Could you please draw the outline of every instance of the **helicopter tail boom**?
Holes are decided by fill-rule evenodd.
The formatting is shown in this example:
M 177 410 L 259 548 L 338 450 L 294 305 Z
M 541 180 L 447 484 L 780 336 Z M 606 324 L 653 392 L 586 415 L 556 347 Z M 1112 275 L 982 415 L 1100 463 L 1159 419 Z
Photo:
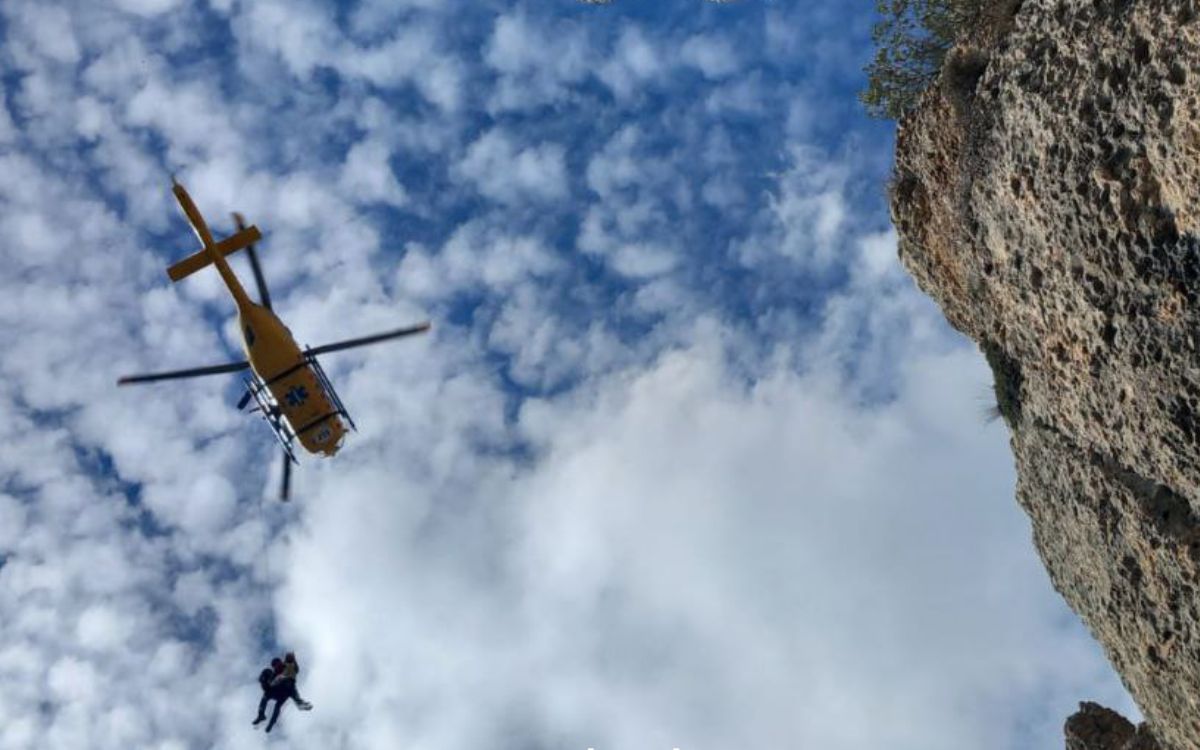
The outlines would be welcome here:
M 167 269 L 168 275 L 175 283 L 211 264 L 213 259 L 205 247 L 201 250 L 174 264 Z M 261 234 L 256 226 L 252 225 L 215 244 L 213 248 L 223 256 L 227 256 L 261 240 Z

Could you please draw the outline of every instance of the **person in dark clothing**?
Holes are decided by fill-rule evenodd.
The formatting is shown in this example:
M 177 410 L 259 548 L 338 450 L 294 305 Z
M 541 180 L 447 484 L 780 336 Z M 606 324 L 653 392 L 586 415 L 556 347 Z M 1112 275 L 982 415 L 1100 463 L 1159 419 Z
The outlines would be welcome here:
M 260 683 L 265 690 L 260 705 L 259 713 L 254 722 L 254 726 L 265 719 L 266 703 L 270 700 L 276 701 L 270 720 L 265 728 L 268 733 L 272 730 L 279 717 L 283 706 L 290 697 L 301 710 L 312 710 L 312 705 L 300 697 L 296 688 L 296 680 L 299 670 L 294 654 L 289 652 L 283 660 L 273 659 L 270 674 L 265 668 L 260 675 Z
M 283 671 L 283 661 L 277 657 L 272 659 L 271 666 L 263 669 L 259 676 L 259 683 L 263 693 L 258 709 L 257 715 L 252 725 L 256 726 L 266 720 L 265 712 L 268 701 L 272 699 L 272 684 L 276 676 Z M 275 698 L 277 702 L 276 713 L 278 713 L 279 698 Z

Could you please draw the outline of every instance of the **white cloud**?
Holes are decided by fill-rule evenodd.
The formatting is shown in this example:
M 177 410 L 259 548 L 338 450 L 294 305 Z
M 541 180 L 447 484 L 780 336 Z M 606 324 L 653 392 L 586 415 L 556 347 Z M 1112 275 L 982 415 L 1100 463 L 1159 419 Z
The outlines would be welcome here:
M 200 83 L 180 85 L 151 80 L 129 98 L 125 115 L 129 125 L 140 127 L 152 127 L 166 134 L 171 148 L 168 157 L 169 162 L 182 166 L 216 157 L 230 158 L 244 148 L 239 142 L 238 133 L 230 121 L 228 108 L 221 106 L 221 97 L 208 84 Z
M 416 297 L 428 303 L 446 300 L 461 292 L 482 290 L 489 293 L 505 295 L 518 285 L 549 276 L 562 269 L 562 262 L 535 237 L 508 234 L 503 227 L 477 221 L 460 226 L 435 254 L 420 246 L 409 246 L 395 274 L 397 283 L 406 296 Z
M 52 666 L 48 674 L 48 681 L 51 691 L 66 702 L 91 702 L 98 696 L 99 680 L 94 667 L 90 663 L 69 657 L 61 659 Z
M 764 90 L 760 80 L 753 76 L 727 83 L 716 89 L 708 96 L 705 102 L 706 111 L 715 116 L 731 113 L 741 116 L 762 116 L 766 111 L 767 107 L 765 99 L 768 97 L 779 96 L 779 92 Z
M 45 56 L 54 62 L 72 64 L 80 61 L 81 53 L 68 10 L 62 7 L 52 5 L 24 4 L 19 7 L 16 19 L 35 53 Z
M 573 325 L 550 311 L 551 306 L 545 295 L 519 288 L 504 301 L 488 335 L 488 347 L 511 356 L 508 375 L 517 383 L 537 390 L 557 388 L 582 372 L 593 377 L 612 370 L 628 356 L 624 346 L 603 323 Z
M 162 62 L 158 54 L 151 50 L 136 36 L 124 36 L 111 46 L 102 49 L 96 57 L 90 61 L 82 73 L 83 80 L 90 89 L 110 99 L 121 99 L 146 85 L 152 76 L 161 74 Z
M 465 155 L 455 166 L 455 172 L 463 179 L 474 185 L 483 195 L 499 203 L 512 204 L 528 199 L 539 201 L 553 201 L 565 198 L 567 187 L 565 153 L 562 146 L 552 143 L 544 143 L 521 148 L 512 136 L 502 130 L 494 129 L 485 133 L 469 146 Z
M 595 53 L 584 30 L 580 27 L 563 25 L 546 27 L 531 20 L 522 11 L 498 16 L 485 53 L 485 61 L 500 74 L 496 89 L 491 95 L 489 109 L 493 111 L 514 111 L 563 101 L 571 94 L 571 85 L 590 75 L 590 64 Z
M 452 10 L 453 3 L 446 0 L 363 0 L 353 8 L 350 24 L 356 34 L 364 37 L 371 38 L 403 24 L 407 18 L 411 18 L 414 10 Z
M 738 56 L 729 41 L 723 38 L 704 35 L 697 35 L 688 39 L 683 45 L 680 52 L 681 59 L 701 72 L 708 78 L 716 79 L 725 78 L 738 69 Z
M 646 133 L 638 126 L 624 126 L 589 160 L 586 175 L 588 187 L 597 194 L 599 200 L 590 206 L 584 216 L 578 241 L 579 248 L 587 253 L 602 256 L 615 272 L 631 279 L 648 279 L 667 273 L 679 266 L 683 253 L 678 232 L 672 229 L 671 212 L 685 213 L 693 206 L 692 183 L 684 175 L 685 164 L 658 157 L 646 141 Z
M 133 634 L 131 624 L 123 614 L 111 606 L 98 604 L 88 608 L 80 615 L 77 626 L 77 638 L 83 647 L 102 651 L 121 647 Z
M 537 28 L 521 13 L 503 15 L 497 18 L 485 55 L 486 62 L 501 73 L 513 73 L 532 72 L 542 69 L 552 56 L 546 46 L 552 44 L 557 40 L 549 38 Z
M 456 61 L 444 60 L 420 71 L 415 77 L 417 86 L 427 99 L 445 112 L 456 112 L 463 101 L 464 75 Z
M 777 193 L 770 197 L 769 210 L 764 217 L 769 226 L 757 241 L 744 244 L 740 252 L 743 261 L 752 265 L 767 261 L 776 256 L 783 256 L 809 272 L 820 273 L 831 269 L 839 259 L 840 251 L 847 245 L 849 212 L 846 184 L 848 177 L 844 165 L 829 159 L 812 147 L 801 146 L 792 149 L 791 165 L 778 181 Z
M 11 143 L 16 136 L 17 131 L 8 108 L 4 102 L 0 100 L 0 144 L 4 144 Z M 0 85 L 0 94 L 4 89 Z
M 462 103 L 465 74 L 458 58 L 441 48 L 440 29 L 424 24 L 404 23 L 378 41 L 363 44 L 340 33 L 337 22 L 324 8 L 308 3 L 283 3 L 276 0 L 264 0 L 250 5 L 243 18 L 234 19 L 245 44 L 258 46 L 278 56 L 294 76 L 307 80 L 318 68 L 326 67 L 352 78 L 358 78 L 378 86 L 391 88 L 412 84 L 429 101 L 445 112 L 455 112 Z
M 4 554 L 13 547 L 16 542 L 21 536 L 25 526 L 25 512 L 20 503 L 10 495 L 0 493 L 0 554 Z
M 635 184 L 645 178 L 643 171 L 646 164 L 637 152 L 641 134 L 636 126 L 626 126 L 613 135 L 602 151 L 593 158 L 587 168 L 587 180 L 590 188 L 603 196 L 607 196 L 625 186 Z
M 145 17 L 152 17 L 168 12 L 177 10 L 184 0 L 114 0 L 117 7 L 126 12 Z
M 625 244 L 618 247 L 612 255 L 612 266 L 617 272 L 629 277 L 653 277 L 669 272 L 679 263 L 679 259 L 671 250 L 658 246 L 646 244 L 637 245 Z
M 665 71 L 666 66 L 654 44 L 638 27 L 630 26 L 623 30 L 609 58 L 598 69 L 598 76 L 611 90 L 618 99 L 625 99 L 634 95 L 643 84 L 654 79 Z
M 280 56 L 294 76 L 306 78 L 316 66 L 323 64 L 337 47 L 334 21 L 310 2 L 284 2 L 280 0 L 264 0 L 247 5 L 243 18 L 235 17 L 235 31 L 243 35 L 247 43 L 260 44 Z
M 360 202 L 381 202 L 402 207 L 407 201 L 406 193 L 395 177 L 388 162 L 391 153 L 385 143 L 364 141 L 353 146 L 347 155 L 340 180 L 340 185 L 342 193 Z
M 1054 707 L 1040 732 L 1051 732 L 1105 667 L 1098 651 L 1062 625 L 1066 609 L 1043 579 L 1028 540 L 1028 523 L 1011 501 L 1012 471 L 992 457 L 1005 451 L 1003 430 L 981 424 L 974 396 L 987 374 L 976 353 L 963 349 L 909 360 L 898 402 L 865 412 L 818 373 L 807 379 L 779 370 L 748 388 L 724 369 L 722 349 L 710 343 L 667 355 L 649 371 L 618 374 L 599 382 L 592 396 L 530 403 L 521 420 L 539 458 L 511 479 L 501 463 L 461 460 L 454 488 L 428 495 L 406 468 L 417 443 L 389 440 L 395 475 L 369 474 L 320 488 L 311 525 L 293 551 L 309 570 L 289 588 L 283 608 L 289 628 L 314 638 L 308 691 L 335 700 L 335 715 L 306 739 L 315 746 L 353 711 L 366 716 L 366 747 L 407 740 L 460 748 L 504 732 L 513 711 L 528 711 L 529 743 L 554 736 L 597 747 L 672 746 L 818 744 L 825 746 L 1004 747 L 1020 740 L 1018 718 L 1027 699 Z M 365 591 L 387 580 L 393 605 L 346 588 L 336 570 L 354 568 Z M 360 505 L 356 514 L 338 513 L 334 500 L 350 493 Z M 367 664 L 397 665 L 406 680 L 395 683 Z M 963 505 L 959 492 L 968 483 L 975 502 Z

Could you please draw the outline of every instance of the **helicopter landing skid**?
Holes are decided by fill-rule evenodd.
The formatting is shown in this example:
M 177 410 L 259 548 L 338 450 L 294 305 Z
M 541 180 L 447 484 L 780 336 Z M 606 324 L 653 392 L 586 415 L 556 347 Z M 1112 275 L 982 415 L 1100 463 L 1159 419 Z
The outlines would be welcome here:
M 293 448 L 293 444 L 300 434 L 335 416 L 343 417 L 351 430 L 358 431 L 355 424 L 315 355 L 307 346 L 303 353 L 303 360 L 296 365 L 273 377 L 271 381 L 265 381 L 252 370 L 249 377 L 244 380 L 249 397 L 257 403 L 252 411 L 258 411 L 271 428 L 273 433 L 291 461 L 298 464 Z M 311 369 L 332 405 L 334 410 L 297 430 L 284 418 L 282 409 L 269 387 L 270 383 L 286 377 L 302 367 L 307 367 Z
M 283 416 L 282 411 L 277 401 L 265 382 L 255 373 L 251 370 L 250 377 L 245 379 L 246 389 L 256 405 L 251 411 L 258 411 L 269 426 L 283 449 L 288 460 L 294 463 L 298 463 L 292 447 L 297 435 Z

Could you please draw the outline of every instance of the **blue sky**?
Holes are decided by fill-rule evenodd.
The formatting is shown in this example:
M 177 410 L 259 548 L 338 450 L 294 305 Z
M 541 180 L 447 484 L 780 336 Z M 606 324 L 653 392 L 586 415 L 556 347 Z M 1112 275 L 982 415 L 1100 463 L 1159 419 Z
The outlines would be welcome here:
M 279 730 L 290 748 L 997 748 L 1061 747 L 1061 722 L 1085 698 L 1135 712 L 1100 651 L 1051 589 L 1014 498 L 1005 427 L 986 421 L 991 377 L 973 345 L 954 333 L 899 267 L 884 198 L 893 125 L 866 119 L 855 98 L 870 51 L 870 4 L 616 0 L 612 3 L 397 0 L 338 4 L 276 0 L 125 0 L 49 3 L 15 0 L 0 5 L 0 256 L 0 416 L 12 435 L 0 460 L 0 748 L 259 748 L 266 739 L 251 729 L 258 669 L 274 647 L 297 651 L 312 714 L 286 713 Z M 337 458 L 298 466 L 292 505 L 274 502 L 279 456 L 266 427 L 235 411 L 236 377 L 116 390 L 118 375 L 225 361 L 240 350 L 232 305 L 214 272 L 171 285 L 163 269 L 196 248 L 168 188 L 175 173 L 220 234 L 236 209 L 264 230 L 261 254 L 277 310 L 301 340 L 314 345 L 430 318 L 430 336 L 327 357 L 324 363 L 360 427 Z

